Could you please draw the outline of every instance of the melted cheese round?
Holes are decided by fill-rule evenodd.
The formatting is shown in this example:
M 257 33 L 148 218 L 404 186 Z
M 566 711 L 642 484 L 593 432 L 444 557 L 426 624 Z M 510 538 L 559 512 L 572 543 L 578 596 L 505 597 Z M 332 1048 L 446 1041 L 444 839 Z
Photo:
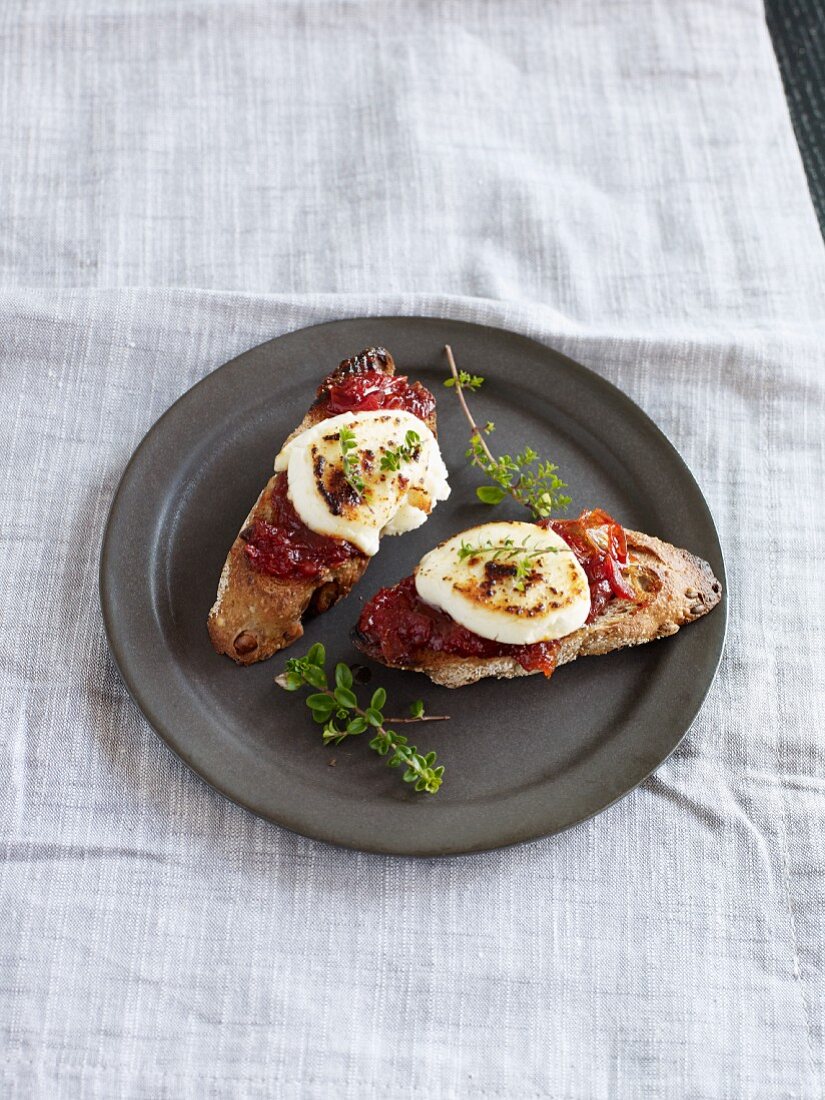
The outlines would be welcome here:
M 423 601 L 449 614 L 457 623 L 483 638 L 509 644 L 529 644 L 561 638 L 584 625 L 590 610 L 590 592 L 586 574 L 565 541 L 554 532 L 525 522 L 488 523 L 466 531 L 440 544 L 422 559 L 415 573 L 416 590 Z M 521 560 L 524 572 L 519 576 L 517 562 Z
M 436 502 L 449 496 L 447 473 L 435 436 L 423 421 L 403 410 L 377 410 L 357 413 L 348 412 L 323 420 L 286 443 L 275 460 L 275 471 L 287 470 L 289 498 L 302 521 L 316 533 L 346 540 L 370 557 L 378 551 L 381 534 L 400 534 L 422 525 Z M 354 446 L 348 454 L 364 487 L 360 492 L 347 481 L 341 444 L 342 426 L 352 431 Z M 382 458 L 406 446 L 409 456 L 400 459 L 397 470 L 381 469 Z M 411 430 L 419 440 L 409 447 L 405 439 Z

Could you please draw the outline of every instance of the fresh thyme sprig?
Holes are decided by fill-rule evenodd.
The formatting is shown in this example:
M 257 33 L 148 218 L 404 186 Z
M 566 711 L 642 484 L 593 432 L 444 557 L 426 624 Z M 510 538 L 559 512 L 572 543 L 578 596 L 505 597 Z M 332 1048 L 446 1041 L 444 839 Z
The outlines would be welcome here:
M 363 494 L 365 487 L 364 481 L 360 474 L 360 469 L 357 454 L 352 453 L 358 450 L 354 431 L 346 426 L 341 426 L 339 436 L 344 476 L 348 483 L 358 496 Z
M 362 709 L 353 688 L 353 672 L 346 663 L 337 663 L 334 673 L 334 687 L 329 686 L 325 666 L 326 655 L 323 644 L 315 643 L 304 657 L 288 659 L 284 673 L 276 677 L 276 683 L 287 691 L 295 691 L 306 685 L 316 690 L 305 699 L 314 721 L 323 726 L 322 740 L 325 745 L 339 744 L 345 739 L 371 730 L 370 747 L 380 755 L 387 758 L 388 767 L 404 767 L 403 780 L 414 785 L 416 791 L 435 794 L 441 786 L 444 767 L 436 764 L 436 752 L 419 753 L 415 746 L 409 745 L 406 737 L 387 727 L 387 723 L 396 719 L 385 719 L 383 709 L 387 698 L 385 689 L 380 687 L 375 690 L 367 707 Z M 423 702 L 418 700 L 410 706 L 410 721 L 425 720 Z
M 465 388 L 476 393 L 484 381 L 483 377 L 458 371 L 451 347 L 447 344 L 445 351 L 452 375 L 443 382 L 446 387 L 455 388 L 462 409 L 471 429 L 470 443 L 466 453 L 472 464 L 485 472 L 493 484 L 478 487 L 475 492 L 479 500 L 490 505 L 498 504 L 508 495 L 529 509 L 536 518 L 545 518 L 555 511 L 564 510 L 572 500 L 561 491 L 567 486 L 558 476 L 556 463 L 540 461 L 538 453 L 529 447 L 514 457 L 507 455 L 495 457 L 483 437 L 495 431 L 495 425 L 489 421 L 481 429 L 475 421 L 464 396 Z
M 481 387 L 485 380 L 483 376 L 471 375 L 468 372 L 461 370 L 451 378 L 444 381 L 444 386 L 448 388 L 459 386 L 464 389 L 468 389 L 472 391 L 477 391 Z
M 528 543 L 516 545 L 512 538 L 506 538 L 500 543 L 493 543 L 490 539 L 482 544 L 471 544 L 463 540 L 457 552 L 460 561 L 473 557 L 489 555 L 493 561 L 502 560 L 513 566 L 514 587 L 519 591 L 523 591 L 538 559 L 545 554 L 562 552 L 563 548 L 555 546 L 532 546 Z
M 405 443 L 399 447 L 397 451 L 387 451 L 382 455 L 380 466 L 382 471 L 397 472 L 403 462 L 408 462 L 415 458 L 420 448 L 420 436 L 413 430 L 407 430 L 405 437 Z

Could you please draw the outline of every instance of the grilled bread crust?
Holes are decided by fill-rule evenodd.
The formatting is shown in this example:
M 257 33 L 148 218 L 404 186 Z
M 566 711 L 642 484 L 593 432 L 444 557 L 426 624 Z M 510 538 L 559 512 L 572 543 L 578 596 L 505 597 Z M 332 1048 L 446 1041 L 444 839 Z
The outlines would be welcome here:
M 618 649 L 642 644 L 674 634 L 683 626 L 708 613 L 721 601 L 722 590 L 708 563 L 684 550 L 644 533 L 626 530 L 629 555 L 629 578 L 646 603 L 615 598 L 595 620 L 561 639 L 556 667 L 585 656 L 605 654 Z M 461 687 L 488 677 L 507 679 L 531 675 L 541 670 L 526 671 L 513 657 L 499 656 L 488 658 L 464 657 L 423 649 L 413 665 L 391 666 L 423 672 L 437 684 L 451 688 Z M 381 655 L 356 633 L 353 638 L 361 650 L 371 658 L 386 664 Z
M 271 497 L 276 478 L 272 477 L 268 482 L 245 521 L 229 552 L 221 574 L 216 601 L 210 611 L 207 623 L 210 639 L 217 652 L 228 656 L 242 666 L 267 659 L 303 636 L 303 616 L 323 613 L 348 594 L 367 568 L 369 557 L 359 555 L 310 579 L 284 579 L 265 574 L 253 568 L 244 550 L 243 532 L 256 520 L 272 522 Z M 343 377 L 368 371 L 379 371 L 390 376 L 396 372 L 392 356 L 384 348 L 370 348 L 341 363 L 320 385 L 316 400 L 298 427 L 291 433 L 286 442 L 325 418 L 323 400 L 328 388 Z M 426 421 L 435 434 L 435 414 Z

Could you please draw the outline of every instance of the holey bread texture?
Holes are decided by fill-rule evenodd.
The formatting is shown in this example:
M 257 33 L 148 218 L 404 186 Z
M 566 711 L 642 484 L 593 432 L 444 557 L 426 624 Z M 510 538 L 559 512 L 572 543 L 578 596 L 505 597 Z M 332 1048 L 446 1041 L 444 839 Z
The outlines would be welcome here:
M 627 530 L 628 565 L 625 574 L 636 595 L 636 600 L 613 598 L 594 620 L 557 640 L 556 667 L 586 656 L 598 655 L 672 636 L 682 627 L 710 612 L 722 599 L 721 585 L 706 562 L 685 550 L 643 533 Z M 354 641 L 368 657 L 392 666 L 423 672 L 437 684 L 452 688 L 468 685 L 487 677 L 507 679 L 531 675 L 541 670 L 524 668 L 515 657 L 506 654 L 487 657 L 463 656 L 427 649 L 416 650 L 415 659 L 404 663 L 388 661 L 370 639 L 356 629 Z
M 219 581 L 217 597 L 208 617 L 208 632 L 215 649 L 243 666 L 267 659 L 302 636 L 304 617 L 322 613 L 348 594 L 366 570 L 370 557 L 358 552 L 341 563 L 323 567 L 315 576 L 286 578 L 267 574 L 254 567 L 247 551 L 247 539 L 254 524 L 274 522 L 273 491 L 282 472 L 269 479 L 229 551 Z M 384 348 L 370 348 L 343 362 L 320 384 L 315 401 L 302 421 L 286 440 L 284 445 L 331 415 L 326 404 L 330 388 L 371 371 L 390 377 L 396 372 L 392 356 Z M 421 418 L 434 435 L 436 430 L 435 413 L 431 411 Z M 428 408 L 432 409 L 432 396 L 416 383 L 412 383 L 411 391 L 426 396 Z

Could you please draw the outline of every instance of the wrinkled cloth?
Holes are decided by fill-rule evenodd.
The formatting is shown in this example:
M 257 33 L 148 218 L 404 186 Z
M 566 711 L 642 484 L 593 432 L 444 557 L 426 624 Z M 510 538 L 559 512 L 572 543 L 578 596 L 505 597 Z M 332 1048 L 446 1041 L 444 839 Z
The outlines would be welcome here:
M 125 0 L 35 0 L 0 10 L 0 716 L 0 1086 L 9 1097 L 642 1097 L 763 1098 L 820 1096 L 823 1088 L 825 852 L 823 509 L 825 258 L 758 1 L 415 3 Z M 255 818 L 222 798 L 169 753 L 129 698 L 106 647 L 97 595 L 97 558 L 108 509 L 124 465 L 147 428 L 195 381 L 247 347 L 301 326 L 342 316 L 429 314 L 507 327 L 561 349 L 620 386 L 654 418 L 692 467 L 718 524 L 728 571 L 731 627 L 719 675 L 685 742 L 655 776 L 604 814 L 557 837 L 497 853 L 437 861 L 390 858 L 333 849 Z

